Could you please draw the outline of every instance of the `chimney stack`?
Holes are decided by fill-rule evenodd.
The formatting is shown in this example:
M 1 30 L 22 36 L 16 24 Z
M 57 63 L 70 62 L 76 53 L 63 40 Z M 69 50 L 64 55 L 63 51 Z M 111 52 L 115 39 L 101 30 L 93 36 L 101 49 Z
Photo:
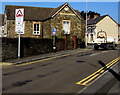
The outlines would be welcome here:
M 87 16 L 87 20 L 90 20 L 91 19 L 90 16 L 91 15 Z
M 94 14 L 94 18 L 100 17 L 100 15 L 96 14 Z

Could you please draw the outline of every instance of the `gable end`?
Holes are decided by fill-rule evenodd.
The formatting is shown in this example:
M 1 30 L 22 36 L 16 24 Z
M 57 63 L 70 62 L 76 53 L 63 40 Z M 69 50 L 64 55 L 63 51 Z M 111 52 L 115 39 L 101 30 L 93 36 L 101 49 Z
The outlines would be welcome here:
M 67 3 L 65 3 L 65 4 L 52 15 L 52 18 L 55 16 L 63 9 L 67 6 L 71 9 L 74 14 L 81 20 L 81 17 L 77 14 L 79 13 L 75 12 L 75 10 Z

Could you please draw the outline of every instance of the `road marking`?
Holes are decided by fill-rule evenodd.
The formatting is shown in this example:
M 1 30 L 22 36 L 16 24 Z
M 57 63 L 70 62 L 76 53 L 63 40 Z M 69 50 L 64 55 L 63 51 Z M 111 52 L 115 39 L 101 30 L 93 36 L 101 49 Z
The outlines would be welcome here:
M 94 56 L 99 54 L 101 53 L 96 53 L 89 56 Z
M 92 81 L 98 77 L 102 74 L 107 70 L 107 69 L 103 67 L 101 68 L 89 76 L 76 83 L 76 84 L 81 85 L 85 85 L 83 86 L 87 85 Z M 108 68 L 112 67 L 113 65 L 119 61 L 120 61 L 120 57 L 117 58 L 108 63 L 106 66 Z
M 101 78 L 104 74 L 108 72 L 109 71 L 105 71 L 104 73 L 99 76 L 94 80 L 87 85 L 81 90 L 76 93 L 75 95 L 80 95 L 80 93 L 82 93 L 84 91 L 96 81 Z M 116 65 L 115 63 L 114 67 Z M 113 68 L 113 67 L 114 66 L 110 67 Z
M 102 51 L 102 53 L 107 53 L 115 50 L 110 50 L 108 51 Z M 99 54 L 101 53 L 94 53 L 96 54 L 92 54 L 89 56 L 94 56 Z
M 67 54 L 56 56 L 49 58 L 44 59 L 35 61 L 23 63 L 18 65 L 14 65 L 17 66 L 22 66 L 35 63 L 40 62 L 51 60 L 57 58 L 63 57 L 76 54 L 79 53 L 83 52 L 82 53 L 89 51 L 91 51 L 91 49 L 85 49 L 84 51 L 80 51 L 74 52 Z
M 107 53 L 111 51 L 109 51 L 102 51 L 102 53 Z
M 109 50 L 107 51 L 102 51 L 102 53 L 107 53 L 115 50 Z

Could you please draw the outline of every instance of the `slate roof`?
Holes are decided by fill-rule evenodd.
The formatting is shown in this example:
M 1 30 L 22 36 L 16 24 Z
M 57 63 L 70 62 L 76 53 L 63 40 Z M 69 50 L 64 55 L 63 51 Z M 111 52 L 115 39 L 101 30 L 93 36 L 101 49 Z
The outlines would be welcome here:
M 117 25 L 120 27 L 120 24 Z
M 7 16 L 7 19 L 10 20 L 15 20 L 15 9 L 22 8 L 24 8 L 24 14 L 25 12 L 24 16 L 24 20 L 43 20 L 48 18 L 50 13 L 53 9 L 54 8 L 45 8 L 35 7 L 21 6 L 10 5 L 6 5 L 6 12 L 5 12 Z
M 105 17 L 109 15 L 104 15 L 99 17 L 98 17 L 91 20 L 88 20 L 87 24 L 89 25 L 96 24 Z
M 4 18 L 4 14 L 0 14 L 0 26 L 3 26 Z
M 6 5 L 5 12 L 7 16 L 7 19 L 10 20 L 15 20 L 15 9 L 22 8 L 24 8 L 24 14 L 25 12 L 24 16 L 25 14 L 24 19 L 25 20 L 36 20 L 37 22 L 37 20 L 41 21 L 46 20 L 50 18 L 60 9 L 64 6 L 68 5 L 68 3 L 66 3 L 56 8 L 50 8 L 36 7 L 22 6 L 8 5 Z M 80 13 L 78 12 L 80 11 L 74 10 L 77 14 L 80 18 L 81 17 Z

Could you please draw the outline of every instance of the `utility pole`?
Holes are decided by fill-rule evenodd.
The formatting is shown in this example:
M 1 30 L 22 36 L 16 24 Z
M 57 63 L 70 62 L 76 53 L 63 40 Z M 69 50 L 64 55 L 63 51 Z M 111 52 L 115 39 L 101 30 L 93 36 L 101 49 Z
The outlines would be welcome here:
M 86 28 L 85 34 L 86 40 L 86 48 L 87 46 L 88 38 L 86 34 L 87 34 L 87 14 L 88 10 L 87 9 L 88 9 L 88 5 L 87 4 L 88 0 L 86 0 Z

